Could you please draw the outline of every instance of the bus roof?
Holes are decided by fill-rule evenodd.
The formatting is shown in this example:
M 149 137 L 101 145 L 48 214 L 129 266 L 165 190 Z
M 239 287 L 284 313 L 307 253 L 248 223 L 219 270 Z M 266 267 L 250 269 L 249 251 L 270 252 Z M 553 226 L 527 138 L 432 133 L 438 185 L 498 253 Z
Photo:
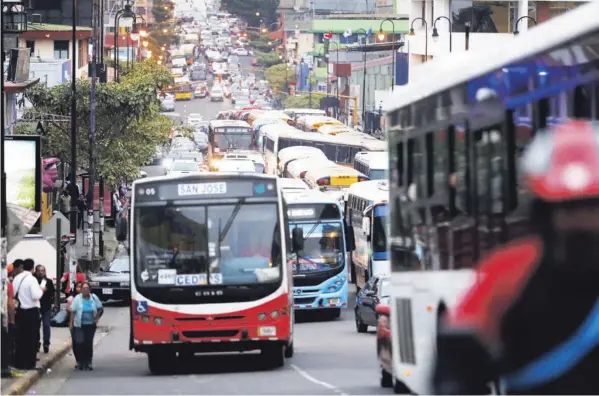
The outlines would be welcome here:
M 337 201 L 331 196 L 322 192 L 322 191 L 315 189 L 307 189 L 309 190 L 293 191 L 286 191 L 282 194 L 287 204 L 291 205 L 298 204 L 300 205 L 305 204 L 333 204 L 339 206 L 339 202 Z
M 351 195 L 359 197 L 371 202 L 379 202 L 383 201 L 388 202 L 389 200 L 389 193 L 388 182 L 383 180 L 370 180 L 372 181 L 367 181 L 355 183 L 348 188 L 347 193 L 348 196 Z
M 318 109 L 295 108 L 294 108 L 284 109 L 284 113 L 291 116 L 294 115 L 300 116 L 303 115 L 326 115 L 326 113 L 324 110 Z
M 300 179 L 286 178 L 279 178 L 279 188 L 283 190 L 284 191 L 303 191 L 311 189 Z
M 325 124 L 327 125 L 323 125 L 318 128 L 318 133 L 325 134 L 336 134 L 350 132 L 358 132 L 353 129 L 345 125 L 329 124 Z
M 388 152 L 360 152 L 356 154 L 355 161 L 363 163 L 370 167 L 372 169 L 388 169 L 389 165 L 389 159 Z
M 314 167 L 323 167 L 338 166 L 337 164 L 325 158 L 315 158 L 305 158 L 296 160 L 288 164 L 287 171 L 295 177 L 299 177 L 302 173 Z
M 514 39 L 491 47 L 482 47 L 477 50 L 455 53 L 448 57 L 439 58 L 416 67 L 414 77 L 411 76 L 409 85 L 395 88 L 384 109 L 388 114 L 387 118 L 393 118 L 392 112 L 434 95 L 440 94 L 451 88 L 465 84 L 475 78 L 501 71 L 505 66 L 525 61 L 529 58 L 544 52 L 548 53 L 567 43 L 576 43 L 584 36 L 599 30 L 599 2 L 590 2 L 530 29 L 526 34 L 516 35 Z M 571 65 L 575 63 L 587 63 L 588 59 L 583 62 L 576 62 L 577 56 L 569 49 L 568 53 L 561 51 L 551 54 L 549 59 L 544 63 L 558 63 L 558 65 Z M 591 54 L 581 55 L 585 58 Z
M 280 162 L 287 162 L 293 159 L 304 158 L 311 158 L 315 157 L 322 158 L 326 158 L 326 155 L 319 149 L 315 147 L 307 146 L 293 146 L 282 149 L 278 152 L 278 158 Z
M 244 127 L 249 129 L 251 127 L 250 126 L 247 122 L 239 120 L 214 120 L 210 121 L 210 123 L 211 128 L 226 127 Z
M 217 181 L 223 179 L 242 179 L 251 180 L 260 179 L 260 180 L 276 182 L 277 181 L 277 177 L 273 175 L 261 174 L 253 173 L 255 174 L 243 174 L 232 172 L 205 172 L 205 173 L 189 175 L 173 176 L 154 176 L 135 180 L 133 184 L 133 191 L 135 192 L 135 185 L 168 182 L 175 180 L 183 182 L 193 182 L 199 180 L 213 180 Z
M 305 178 L 311 178 L 315 181 L 324 177 L 339 176 L 360 176 L 369 179 L 368 177 L 355 169 L 342 166 L 332 163 L 332 166 L 317 166 L 307 170 Z
M 311 125 L 315 124 L 324 123 L 332 123 L 336 125 L 344 125 L 342 122 L 332 117 L 331 117 L 324 115 L 305 115 L 300 117 L 299 117 L 297 121 L 300 122 L 304 122 Z
M 304 132 L 290 126 L 285 127 L 279 124 L 272 124 L 262 127 L 263 134 L 273 139 L 282 138 L 287 138 L 300 141 L 314 143 L 328 143 L 358 147 L 370 151 L 387 151 L 387 142 L 379 140 L 367 134 L 359 132 L 349 132 L 337 135 L 326 135 L 315 133 Z

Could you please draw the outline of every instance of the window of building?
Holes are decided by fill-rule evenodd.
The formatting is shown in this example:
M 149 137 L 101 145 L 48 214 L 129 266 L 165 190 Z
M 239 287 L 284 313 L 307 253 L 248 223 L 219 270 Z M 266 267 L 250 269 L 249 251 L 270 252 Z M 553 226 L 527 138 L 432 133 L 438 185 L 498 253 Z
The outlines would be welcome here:
M 514 25 L 518 17 L 518 1 L 508 1 L 462 0 L 451 0 L 450 5 L 453 32 L 464 32 L 466 23 L 470 23 L 471 29 L 470 31 L 474 33 L 512 33 L 514 30 Z M 531 7 L 530 16 L 534 18 L 534 7 Z
M 28 40 L 26 42 L 26 48 L 29 48 L 31 56 L 34 56 L 35 54 L 35 42 L 36 41 Z
M 359 35 L 357 34 L 353 34 L 347 37 L 344 37 L 346 36 L 342 34 L 339 38 L 341 44 L 350 44 L 358 42 L 359 38 Z
M 69 41 L 65 40 L 57 40 L 55 41 L 54 42 L 54 58 L 57 59 L 69 59 Z

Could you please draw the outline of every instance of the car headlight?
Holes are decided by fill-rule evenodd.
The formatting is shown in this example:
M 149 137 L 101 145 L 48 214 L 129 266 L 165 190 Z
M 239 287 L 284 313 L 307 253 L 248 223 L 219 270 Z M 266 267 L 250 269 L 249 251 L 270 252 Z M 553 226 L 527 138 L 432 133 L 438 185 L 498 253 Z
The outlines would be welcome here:
M 91 281 L 89 282 L 90 286 L 94 287 L 95 286 L 99 286 L 99 282 L 95 281 Z
M 126 282 L 120 282 L 120 286 L 124 286 L 126 287 L 130 286 L 130 282 L 128 281 L 124 281 Z

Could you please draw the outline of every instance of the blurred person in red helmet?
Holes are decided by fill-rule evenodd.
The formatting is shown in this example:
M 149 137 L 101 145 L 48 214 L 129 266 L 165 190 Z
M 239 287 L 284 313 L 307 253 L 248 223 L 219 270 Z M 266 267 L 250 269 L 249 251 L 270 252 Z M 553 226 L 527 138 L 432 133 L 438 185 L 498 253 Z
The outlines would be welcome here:
M 437 359 L 434 365 L 433 388 L 436 394 L 485 394 L 490 390 L 488 385 L 495 383 L 498 393 L 517 394 L 599 394 L 599 123 L 572 119 L 547 131 L 541 131 L 534 137 L 523 158 L 522 167 L 532 197 L 530 217 L 535 236 L 505 245 L 485 258 L 478 267 L 476 282 L 458 303 L 441 321 L 437 338 Z

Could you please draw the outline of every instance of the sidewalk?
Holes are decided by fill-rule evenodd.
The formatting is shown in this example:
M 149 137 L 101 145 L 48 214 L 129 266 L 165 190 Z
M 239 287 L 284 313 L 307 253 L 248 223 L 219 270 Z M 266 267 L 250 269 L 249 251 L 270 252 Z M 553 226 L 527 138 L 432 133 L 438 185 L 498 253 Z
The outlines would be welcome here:
M 19 395 L 24 394 L 26 390 L 42 376 L 50 367 L 64 356 L 71 351 L 71 341 L 69 329 L 65 328 L 53 327 L 52 329 L 50 350 L 47 355 L 42 352 L 38 353 L 38 360 L 37 364 L 39 370 L 24 371 L 18 370 L 13 370 L 13 378 L 2 378 L 1 383 L 1 395 Z

